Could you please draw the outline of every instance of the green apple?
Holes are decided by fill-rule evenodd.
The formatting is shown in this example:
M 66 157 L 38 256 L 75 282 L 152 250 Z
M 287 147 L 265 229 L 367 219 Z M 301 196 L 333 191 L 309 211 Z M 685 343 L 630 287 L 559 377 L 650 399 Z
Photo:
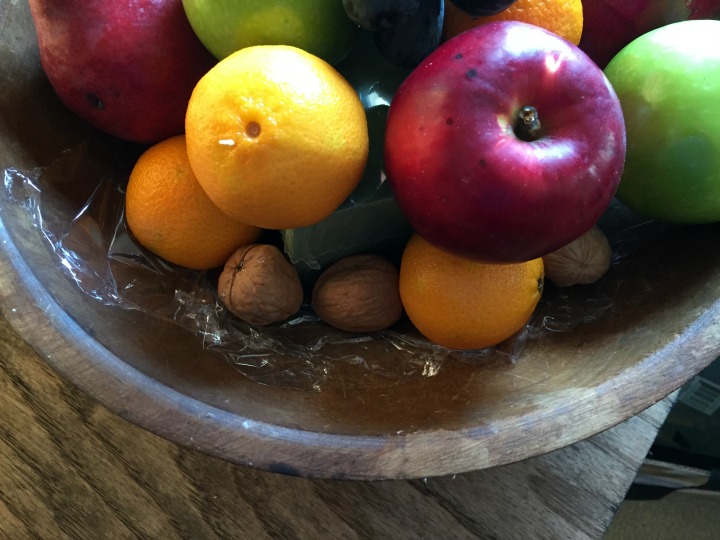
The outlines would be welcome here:
M 627 131 L 627 146 L 625 166 L 617 194 L 618 199 L 636 212 L 661 221 L 689 224 L 720 222 L 720 20 L 693 20 L 670 24 L 651 31 L 637 38 L 619 52 L 604 69 L 620 100 Z
M 296 46 L 320 57 L 333 64 L 344 58 L 361 29 L 349 19 L 340 0 L 183 0 L 183 5 L 189 21 L 198 38 L 215 57 L 222 59 L 241 48 L 254 45 L 280 44 Z

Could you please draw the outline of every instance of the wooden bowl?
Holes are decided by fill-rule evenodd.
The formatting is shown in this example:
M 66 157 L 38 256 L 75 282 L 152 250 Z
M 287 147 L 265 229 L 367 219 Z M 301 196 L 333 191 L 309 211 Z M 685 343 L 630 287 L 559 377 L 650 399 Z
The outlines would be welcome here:
M 252 382 L 222 357 L 203 348 L 201 340 L 190 332 L 142 312 L 107 306 L 87 296 L 66 274 L 25 207 L 3 196 L 0 208 L 0 304 L 5 317 L 54 369 L 120 416 L 170 440 L 240 464 L 306 476 L 365 479 L 404 478 L 451 474 L 499 465 L 541 454 L 584 439 L 632 416 L 672 392 L 716 357 L 720 348 L 720 247 L 718 226 L 676 228 L 650 223 L 623 232 L 633 245 L 613 271 L 611 308 L 597 321 L 529 341 L 518 362 L 487 365 L 449 361 L 432 377 L 386 377 L 352 366 L 342 367 L 320 392 L 304 391 Z M 108 172 L 120 172 L 137 149 L 103 136 L 76 119 L 58 101 L 40 68 L 34 31 L 26 2 L 0 1 L 0 168 L 29 171 L 52 164 L 67 149 L 84 147 L 83 161 Z M 69 219 L 98 178 L 57 185 L 43 192 L 42 204 Z M 589 289 L 567 294 L 581 304 Z M 564 299 L 561 290 L 547 293 Z

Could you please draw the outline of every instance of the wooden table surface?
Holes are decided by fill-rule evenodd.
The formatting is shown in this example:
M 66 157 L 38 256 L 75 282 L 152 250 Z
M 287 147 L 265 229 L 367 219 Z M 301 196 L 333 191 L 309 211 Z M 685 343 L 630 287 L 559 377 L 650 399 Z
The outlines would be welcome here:
M 454 476 L 414 480 L 372 482 L 316 480 L 285 476 L 234 465 L 173 444 L 128 423 L 58 377 L 2 317 L 0 322 L 0 538 L 165 538 L 285 538 L 392 538 L 601 539 L 672 404 L 672 396 L 612 429 L 558 451 L 511 465 Z

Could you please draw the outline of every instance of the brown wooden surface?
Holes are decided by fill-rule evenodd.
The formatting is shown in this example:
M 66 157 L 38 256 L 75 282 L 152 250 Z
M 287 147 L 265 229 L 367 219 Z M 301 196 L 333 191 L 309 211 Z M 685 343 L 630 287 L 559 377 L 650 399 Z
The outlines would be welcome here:
M 427 381 L 421 394 L 413 385 L 371 388 L 360 385 L 340 401 L 330 391 L 307 395 L 251 384 L 225 363 L 201 361 L 187 353 L 190 336 L 124 312 L 106 313 L 83 297 L 59 271 L 34 227 L 15 207 L 3 207 L 0 219 L 10 229 L 5 249 L 18 248 L 20 254 L 0 258 L 0 311 L 0 450 L 0 538 L 553 538 L 601 538 L 669 408 L 669 398 L 607 432 L 543 456 L 492 469 L 424 480 L 375 482 L 312 480 L 278 475 L 232 464 L 162 439 L 124 420 L 54 373 L 53 364 L 114 409 L 178 440 L 239 459 L 277 453 L 285 464 L 299 462 L 307 469 L 331 474 L 333 465 L 346 475 L 411 475 L 420 470 L 456 470 L 507 462 L 575 441 L 626 418 L 671 392 L 716 356 L 720 317 L 712 302 L 720 296 L 718 250 L 700 250 L 704 262 L 673 252 L 672 264 L 654 265 L 654 254 L 622 279 L 628 284 L 614 317 L 587 330 L 544 341 L 512 369 L 471 377 L 470 366 L 455 364 Z M 0 166 L 29 168 L 54 162 L 64 151 L 97 139 L 60 107 L 42 76 L 26 2 L 0 0 Z M 332 431 L 370 436 L 386 434 L 398 424 L 409 428 L 407 437 L 388 437 L 387 446 L 333 447 L 324 454 L 301 448 L 304 438 L 255 440 L 233 429 L 239 417 L 311 430 L 316 440 Z M 178 390 L 187 399 L 159 411 L 157 393 L 137 390 L 150 379 Z M 41 359 L 7 323 L 7 318 L 45 355 Z M 66 197 L 46 198 L 44 205 L 65 209 Z M 208 416 L 192 412 L 197 404 L 207 405 Z M 83 327 L 69 334 L 70 317 Z M 671 290 L 673 295 L 647 295 L 652 290 Z M 464 399 L 443 389 L 461 387 Z M 216 415 L 236 415 L 224 425 Z M 689 242 L 682 234 L 674 243 L 681 246 Z M 287 442 L 289 451 L 276 450 Z
M 237 463 L 278 471 L 294 470 L 313 477 L 356 479 L 414 478 L 471 471 L 532 457 L 587 438 L 634 415 L 669 394 L 720 354 L 720 225 L 705 228 L 629 227 L 623 216 L 610 211 L 608 230 L 632 231 L 629 235 L 612 235 L 619 261 L 603 282 L 599 295 L 582 288 L 566 292 L 546 288 L 536 320 L 552 322 L 541 338 L 528 340 L 519 362 L 443 362 L 443 367 L 420 365 L 422 348 L 403 355 L 383 340 L 331 349 L 332 361 L 322 392 L 290 392 L 283 384 L 259 385 L 248 380 L 228 359 L 205 347 L 199 336 L 140 311 L 116 309 L 91 300 L 62 269 L 63 264 L 26 208 L 42 208 L 42 225 L 55 225 L 48 238 L 61 238 L 80 259 L 95 261 L 91 272 L 81 272 L 85 285 L 107 292 L 115 283 L 151 309 L 164 305 L 168 315 L 176 313 L 175 290 L 188 291 L 178 274 L 151 275 L 120 271 L 119 281 L 96 280 L 106 273 L 105 241 L 116 231 L 113 216 L 122 202 L 110 196 L 115 205 L 73 220 L 93 192 L 102 200 L 108 192 L 97 190 L 100 179 L 109 179 L 121 189 L 137 151 L 86 126 L 59 102 L 41 68 L 35 33 L 27 2 L 0 1 L 0 169 L 26 171 L 41 188 L 41 204 L 0 195 L 0 304 L 23 338 L 41 352 L 53 368 L 121 417 L 174 441 Z M 415 372 L 415 377 L 389 377 L 336 359 L 340 355 L 359 355 L 385 372 Z M 273 352 L 271 369 L 298 377 L 296 355 Z M 573 321 L 594 321 L 559 332 L 571 312 Z M 311 372 L 323 370 L 313 354 Z M 64 226 L 71 221 L 75 224 L 67 237 Z M 310 329 L 300 339 L 316 339 Z M 233 360 L 242 347 L 232 346 Z
M 423 480 L 374 482 L 313 480 L 286 476 L 241 467 L 177 446 L 123 420 L 57 377 L 2 317 L 0 327 L 0 538 L 260 538 L 402 538 L 601 539 L 669 409 L 672 396 L 606 432 L 558 451 L 507 466 L 453 476 Z

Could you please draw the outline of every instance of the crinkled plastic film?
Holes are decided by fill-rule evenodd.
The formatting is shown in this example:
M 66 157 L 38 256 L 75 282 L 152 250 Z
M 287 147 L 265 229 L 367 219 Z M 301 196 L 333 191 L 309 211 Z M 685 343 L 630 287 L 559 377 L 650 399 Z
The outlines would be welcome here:
M 434 377 L 446 362 L 511 363 L 520 360 L 527 340 L 542 339 L 545 334 L 572 331 L 579 325 L 593 323 L 612 311 L 619 284 L 615 270 L 631 250 L 636 237 L 632 228 L 613 216 L 608 222 L 622 225 L 611 240 L 615 251 L 610 272 L 594 285 L 555 289 L 549 284 L 531 320 L 520 333 L 496 347 L 481 351 L 458 352 L 428 343 L 405 319 L 387 331 L 366 335 L 348 334 L 321 322 L 306 304 L 295 317 L 281 324 L 255 328 L 234 318 L 217 299 L 217 271 L 197 272 L 171 265 L 140 247 L 129 234 L 124 217 L 124 192 L 131 166 L 144 148 L 120 146 L 119 154 L 127 154 L 122 165 L 106 162 L 108 158 L 95 155 L 87 142 L 64 151 L 53 163 L 39 170 L 4 169 L 4 197 L 28 211 L 39 234 L 45 238 L 59 265 L 83 293 L 101 303 L 120 309 L 137 310 L 180 326 L 196 335 L 198 346 L 218 354 L 236 366 L 245 376 L 259 383 L 319 391 L 335 365 L 343 363 L 387 377 Z M 385 62 L 370 43 L 361 43 L 338 68 L 357 91 L 372 123 L 381 120 L 395 90 L 407 73 Z M 383 130 L 375 125 L 375 155 L 369 162 L 363 189 L 348 199 L 346 206 L 369 200 L 387 190 L 380 157 L 383 148 L 377 139 Z M 316 261 L 304 259 L 300 262 L 310 269 L 320 269 Z M 44 205 L 44 193 L 54 191 L 53 204 Z M 279 233 L 273 238 L 282 248 L 283 239 Z M 58 207 L 59 200 L 67 200 L 67 206 Z M 77 193 L 79 186 L 90 191 Z
M 521 332 L 498 346 L 480 351 L 455 351 L 427 342 L 405 318 L 391 329 L 371 334 L 352 334 L 335 329 L 320 321 L 306 303 L 291 320 L 267 327 L 253 327 L 235 318 L 217 299 L 217 279 L 220 271 L 193 271 L 169 264 L 138 245 L 128 231 L 124 217 L 124 192 L 127 176 L 104 174 L 98 178 L 94 189 L 73 214 L 65 208 L 45 207 L 42 194 L 48 189 L 62 189 L 62 182 L 57 183 L 58 171 L 85 175 L 88 171 L 72 171 L 84 159 L 87 149 L 82 146 L 67 151 L 50 167 L 31 171 L 5 169 L 3 196 L 26 210 L 56 257 L 58 265 L 84 294 L 103 304 L 120 309 L 138 310 L 182 327 L 197 336 L 198 346 L 222 356 L 250 379 L 259 383 L 319 391 L 334 365 L 340 362 L 387 377 L 432 377 L 440 371 L 445 362 L 456 361 L 488 364 L 518 362 L 528 340 L 542 339 L 548 333 L 569 332 L 584 324 L 590 324 L 607 315 L 612 309 L 618 286 L 613 270 L 633 248 L 633 228 L 629 227 L 614 237 L 614 259 L 609 273 L 594 285 L 556 289 L 549 284 L 531 320 Z

